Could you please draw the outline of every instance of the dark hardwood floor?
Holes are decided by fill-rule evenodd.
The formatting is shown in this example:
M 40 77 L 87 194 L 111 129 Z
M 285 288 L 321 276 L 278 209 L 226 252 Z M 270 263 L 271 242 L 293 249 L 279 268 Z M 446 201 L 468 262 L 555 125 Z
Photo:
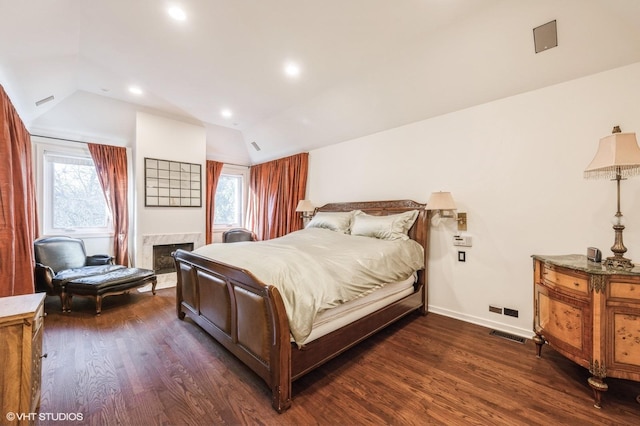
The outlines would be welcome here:
M 74 298 L 73 313 L 61 314 L 58 298 L 47 297 L 44 342 L 44 350 L 49 356 L 43 360 L 41 413 L 51 413 L 51 421 L 37 421 L 41 425 L 183 425 L 254 424 L 274 425 L 399 424 L 509 425 L 640 425 L 640 405 L 635 399 L 640 392 L 640 383 L 608 378 L 609 388 L 600 411 L 593 407 L 592 392 L 587 383 L 589 373 L 545 345 L 542 359 L 535 358 L 535 345 L 530 341 L 522 344 L 489 335 L 489 329 L 434 314 L 406 318 L 294 383 L 293 407 L 283 414 L 277 414 L 270 406 L 270 392 L 263 382 L 189 320 L 179 321 L 175 314 L 175 289 L 164 289 L 155 296 L 145 292 L 105 298 L 101 317 L 93 316 L 94 304 L 89 299 Z M 75 421 L 73 412 L 82 417 L 82 421 Z M 72 420 L 58 421 L 66 416 Z

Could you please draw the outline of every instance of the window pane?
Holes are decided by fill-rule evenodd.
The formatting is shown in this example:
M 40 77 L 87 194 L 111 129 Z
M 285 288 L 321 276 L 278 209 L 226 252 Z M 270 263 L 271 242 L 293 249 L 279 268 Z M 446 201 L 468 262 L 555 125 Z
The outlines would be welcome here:
M 219 225 L 224 225 L 239 226 L 241 222 L 242 212 L 242 175 L 221 175 L 218 182 L 216 190 L 214 212 L 214 224 Z
M 93 163 L 86 159 L 76 158 L 75 161 L 58 162 L 54 160 L 51 165 L 53 177 L 52 188 L 52 228 L 103 228 L 108 226 L 108 216 L 105 199 Z

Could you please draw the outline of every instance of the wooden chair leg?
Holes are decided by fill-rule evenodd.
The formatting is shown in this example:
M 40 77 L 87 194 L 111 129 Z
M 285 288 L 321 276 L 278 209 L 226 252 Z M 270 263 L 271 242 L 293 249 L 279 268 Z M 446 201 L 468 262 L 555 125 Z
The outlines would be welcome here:
M 72 302 L 73 295 L 70 293 L 64 292 L 61 296 L 63 299 L 63 312 L 71 312 Z
M 66 302 L 67 304 L 66 297 L 66 293 L 62 292 L 59 294 L 61 305 L 61 309 L 63 313 L 66 312 Z
M 98 295 L 96 297 L 96 314 L 97 316 L 100 315 L 101 311 L 102 300 L 102 296 Z

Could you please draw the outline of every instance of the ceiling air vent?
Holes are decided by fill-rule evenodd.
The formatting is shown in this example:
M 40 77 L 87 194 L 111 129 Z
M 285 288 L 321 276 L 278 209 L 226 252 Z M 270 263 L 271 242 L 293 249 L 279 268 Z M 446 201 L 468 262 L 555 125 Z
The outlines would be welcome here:
M 255 141 L 250 144 L 254 147 L 254 148 L 256 151 L 260 151 L 261 149 Z
M 557 29 L 556 20 L 552 21 L 547 23 L 533 29 L 535 52 L 538 53 L 549 49 L 558 46 L 557 35 Z
M 35 105 L 38 106 L 39 106 L 50 101 L 54 100 L 54 96 L 52 95 L 48 97 L 47 97 L 35 102 Z

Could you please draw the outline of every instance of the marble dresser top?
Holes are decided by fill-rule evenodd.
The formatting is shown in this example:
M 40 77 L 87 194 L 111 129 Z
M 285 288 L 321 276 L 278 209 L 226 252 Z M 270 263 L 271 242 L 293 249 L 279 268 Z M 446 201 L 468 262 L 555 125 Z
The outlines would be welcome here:
M 534 259 L 539 260 L 545 263 L 557 266 L 571 268 L 571 269 L 583 271 L 591 274 L 614 275 L 640 275 L 640 265 L 636 265 L 632 270 L 620 270 L 622 269 L 609 270 L 604 267 L 602 263 L 592 262 L 588 260 L 586 255 L 570 254 L 568 255 L 531 255 Z

